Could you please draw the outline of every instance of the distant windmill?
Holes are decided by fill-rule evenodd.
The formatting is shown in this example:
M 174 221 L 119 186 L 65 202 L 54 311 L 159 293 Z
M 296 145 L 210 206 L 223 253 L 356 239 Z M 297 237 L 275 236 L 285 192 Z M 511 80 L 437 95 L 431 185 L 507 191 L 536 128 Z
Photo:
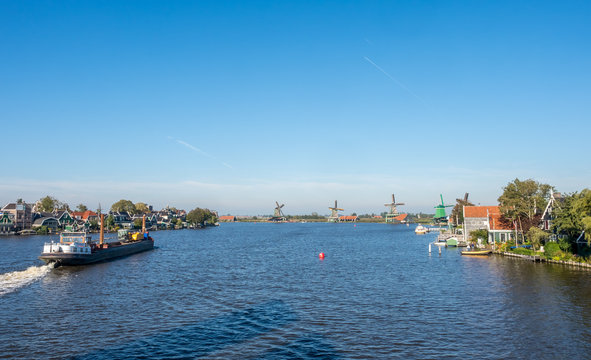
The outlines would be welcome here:
M 438 224 L 443 224 L 441 223 L 447 224 L 448 220 L 446 213 L 445 208 L 449 207 L 453 207 L 455 205 L 445 205 L 443 199 L 442 194 L 440 194 L 441 202 L 442 203 L 436 206 L 435 207 L 436 211 L 434 217 L 434 221 Z
M 394 218 L 400 215 L 397 210 L 397 206 L 405 205 L 405 203 L 396 203 L 394 194 L 392 194 L 392 203 L 388 203 L 383 205 L 389 207 L 390 207 L 390 212 L 386 214 L 385 219 L 386 217 L 386 222 L 391 221 L 393 217 Z
M 285 204 L 278 205 L 280 204 L 276 201 L 276 206 L 274 210 L 274 214 L 272 218 L 268 219 L 271 221 L 285 221 L 285 218 L 283 213 L 281 209 L 283 208 Z
M 334 207 L 329 207 L 330 211 L 331 209 L 331 214 L 328 218 L 328 222 L 338 222 L 339 220 L 338 210 L 339 211 L 344 211 L 344 209 L 340 208 L 338 208 L 337 201 L 336 199 Z
M 465 193 L 465 195 L 463 199 L 457 198 L 456 200 L 456 204 L 452 210 L 451 214 L 451 218 L 452 222 L 456 225 L 463 223 L 463 210 L 464 206 L 473 206 L 473 204 L 468 200 L 469 194 L 470 193 Z

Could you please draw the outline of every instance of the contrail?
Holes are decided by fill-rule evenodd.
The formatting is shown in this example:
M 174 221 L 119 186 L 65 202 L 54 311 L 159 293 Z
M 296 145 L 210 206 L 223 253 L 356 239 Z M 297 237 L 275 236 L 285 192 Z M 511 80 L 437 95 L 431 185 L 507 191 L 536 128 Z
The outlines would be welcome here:
M 409 93 L 423 103 L 427 103 L 424 100 L 412 91 L 406 86 L 387 72 L 367 57 L 364 56 L 364 59 L 367 61 L 384 74 Z
M 213 156 L 194 146 L 181 140 L 177 140 L 179 139 L 175 140 L 177 143 L 181 144 L 190 149 L 201 154 L 211 158 L 215 158 Z
M 173 139 L 175 138 L 169 136 L 166 138 L 173 140 L 178 143 L 202 155 L 215 160 L 219 160 L 216 157 L 192 145 L 184 141 L 177 139 Z M 232 169 L 232 166 L 225 162 L 221 162 L 222 165 L 228 168 Z

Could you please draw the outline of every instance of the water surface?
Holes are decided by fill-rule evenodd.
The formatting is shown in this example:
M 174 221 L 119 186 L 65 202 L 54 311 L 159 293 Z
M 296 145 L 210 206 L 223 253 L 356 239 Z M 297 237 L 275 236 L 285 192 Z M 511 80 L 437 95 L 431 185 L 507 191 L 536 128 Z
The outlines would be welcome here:
M 583 358 L 590 352 L 591 290 L 589 271 L 494 256 L 482 258 L 462 257 L 457 249 L 444 249 L 440 256 L 435 246 L 430 256 L 428 246 L 435 235 L 416 236 L 410 226 L 375 224 L 252 224 L 232 223 L 205 230 L 162 231 L 153 233 L 158 249 L 113 261 L 80 267 L 46 268 L 36 258 L 49 237 L 0 237 L 0 358 L 65 358 L 88 359 L 133 358 L 233 358 L 250 359 L 315 358 L 342 359 L 393 358 Z M 317 258 L 320 252 L 327 254 L 324 260 Z

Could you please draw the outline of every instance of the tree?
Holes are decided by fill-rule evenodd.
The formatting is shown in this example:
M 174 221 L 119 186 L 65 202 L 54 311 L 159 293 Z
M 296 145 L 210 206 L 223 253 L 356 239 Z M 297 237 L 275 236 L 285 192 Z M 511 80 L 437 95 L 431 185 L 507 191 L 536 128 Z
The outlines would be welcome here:
M 577 239 L 584 230 L 588 246 L 591 242 L 591 190 L 585 189 L 579 193 L 575 193 L 565 196 L 560 208 L 555 211 L 555 217 L 553 221 L 553 230 L 560 233 L 568 236 L 572 248 Z
M 76 210 L 80 212 L 84 212 L 88 210 L 87 206 L 81 203 L 77 206 Z
M 207 209 L 195 208 L 188 213 L 186 217 L 186 222 L 196 225 L 201 224 L 202 226 L 206 221 L 211 224 L 217 222 L 217 218 L 214 213 Z
M 149 206 L 145 203 L 139 202 L 135 204 L 135 210 L 137 214 L 146 214 L 150 212 Z
M 126 212 L 130 214 L 135 214 L 136 212 L 136 208 L 134 204 L 130 200 L 126 200 L 122 199 L 115 203 L 111 206 L 111 211 L 116 212 Z
M 51 212 L 55 210 L 69 210 L 69 208 L 68 204 L 60 202 L 60 201 L 55 198 L 50 196 L 47 196 L 39 200 L 39 210 L 43 211 L 44 212 Z
M 519 228 L 521 234 L 528 231 L 531 227 L 538 224 L 541 216 L 540 212 L 548 202 L 552 188 L 550 185 L 539 183 L 531 179 L 523 181 L 516 179 L 503 188 L 503 194 L 498 198 L 502 215 L 513 222 L 514 226 Z
M 541 243 L 545 243 L 549 237 L 549 234 L 544 231 L 536 226 L 532 226 L 529 230 L 527 234 L 528 234 L 528 238 L 531 244 L 534 251 L 535 251 L 537 247 L 539 250 Z
M 135 229 L 137 229 L 142 228 L 143 220 L 144 219 L 136 219 L 133 221 L 133 225 Z
M 115 224 L 114 217 L 111 215 L 109 215 L 105 220 L 105 228 L 110 229 L 114 228 Z
M 177 219 L 176 222 L 176 226 L 180 228 L 182 228 L 183 224 L 183 221 L 181 219 Z

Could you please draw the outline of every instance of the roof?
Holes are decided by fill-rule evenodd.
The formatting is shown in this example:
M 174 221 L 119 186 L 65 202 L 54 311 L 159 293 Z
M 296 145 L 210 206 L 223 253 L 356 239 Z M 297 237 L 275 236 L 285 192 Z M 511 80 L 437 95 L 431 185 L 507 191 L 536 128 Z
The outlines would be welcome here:
M 403 214 L 399 215 L 393 219 L 400 221 L 404 221 L 408 215 L 409 214 Z
M 87 210 L 83 212 L 73 212 L 70 214 L 74 217 L 78 217 L 81 219 L 86 220 L 90 217 L 92 216 L 95 217 L 99 215 L 93 211 Z
M 500 214 L 500 210 L 499 206 L 464 206 L 464 218 L 485 218 L 488 216 L 495 214 Z
M 344 220 L 354 220 L 358 218 L 358 216 L 355 216 L 352 215 L 348 216 L 340 216 L 339 219 Z
M 54 217 L 42 217 L 37 219 L 36 219 L 33 224 L 34 225 L 43 225 L 43 224 L 46 220 L 50 220 L 52 219 L 56 221 L 57 222 L 58 220 Z
M 489 220 L 489 226 L 490 230 L 511 230 L 511 232 L 514 228 L 513 225 L 510 220 L 506 219 L 499 213 L 498 214 L 494 214 L 490 215 Z
M 219 220 L 234 220 L 235 218 L 235 216 L 221 216 L 220 215 Z
M 15 210 L 16 208 L 16 203 L 9 203 L 2 208 L 4 210 Z

